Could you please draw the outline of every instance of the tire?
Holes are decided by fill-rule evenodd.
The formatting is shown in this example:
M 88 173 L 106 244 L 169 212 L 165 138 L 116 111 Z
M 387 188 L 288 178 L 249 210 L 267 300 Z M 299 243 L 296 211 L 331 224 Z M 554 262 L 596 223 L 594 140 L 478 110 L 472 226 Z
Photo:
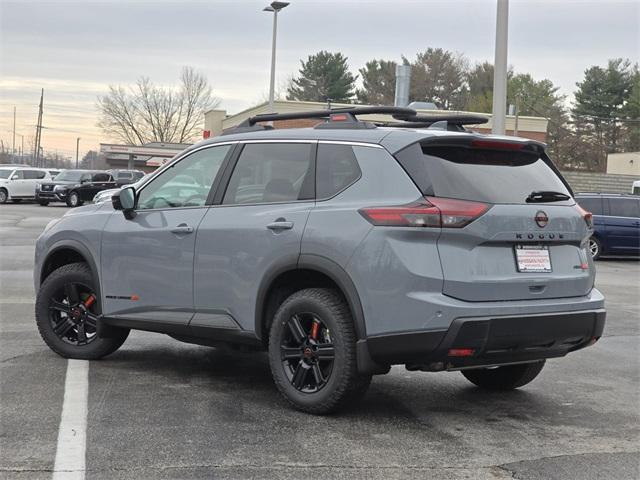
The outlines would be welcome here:
M 42 338 L 49 348 L 61 356 L 67 358 L 91 360 L 99 359 L 116 351 L 125 341 L 129 333 L 129 329 L 117 328 L 108 339 L 97 336 L 96 326 L 99 319 L 99 302 L 95 297 L 91 305 L 80 309 L 80 302 L 84 305 L 95 292 L 91 271 L 86 263 L 73 263 L 62 266 L 50 274 L 42 284 L 37 295 L 35 311 L 37 327 Z M 69 301 L 76 296 L 79 302 Z M 76 292 L 72 295 L 67 295 L 72 291 Z M 79 312 L 78 317 L 74 315 Z
M 484 389 L 498 391 L 503 391 L 512 390 L 523 386 L 529 383 L 538 376 L 545 364 L 544 360 L 536 362 L 504 366 L 492 368 L 462 370 L 461 373 L 472 383 Z
M 6 189 L 2 188 L 0 188 L 0 204 L 3 204 L 7 202 L 8 198 L 8 193 Z
M 45 201 L 39 200 L 38 203 L 40 206 L 48 206 L 49 202 L 47 201 Z
M 327 414 L 336 411 L 364 395 L 371 381 L 371 376 L 358 374 L 356 360 L 356 336 L 352 318 L 348 307 L 343 298 L 334 290 L 321 288 L 311 288 L 298 291 L 287 298 L 276 311 L 270 330 L 269 341 L 269 361 L 273 378 L 278 390 L 293 407 L 304 412 L 315 414 Z M 319 326 L 314 338 L 313 322 L 317 322 Z M 295 336 L 296 321 L 301 328 Z
M 72 208 L 77 207 L 82 205 L 82 201 L 81 201 L 78 193 L 74 191 L 73 191 L 68 194 L 66 201 L 67 206 L 71 207 Z
M 591 236 L 589 240 L 588 248 L 593 260 L 598 260 L 600 257 L 602 252 L 602 248 L 601 243 L 595 236 Z

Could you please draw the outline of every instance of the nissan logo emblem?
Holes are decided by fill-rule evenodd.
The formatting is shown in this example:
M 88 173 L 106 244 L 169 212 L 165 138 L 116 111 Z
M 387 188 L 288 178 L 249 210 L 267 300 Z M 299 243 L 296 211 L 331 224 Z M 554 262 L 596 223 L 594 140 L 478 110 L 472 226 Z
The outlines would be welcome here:
M 548 223 L 549 219 L 547 215 L 544 211 L 538 211 L 535 215 L 534 219 L 536 223 L 539 227 L 544 228 Z

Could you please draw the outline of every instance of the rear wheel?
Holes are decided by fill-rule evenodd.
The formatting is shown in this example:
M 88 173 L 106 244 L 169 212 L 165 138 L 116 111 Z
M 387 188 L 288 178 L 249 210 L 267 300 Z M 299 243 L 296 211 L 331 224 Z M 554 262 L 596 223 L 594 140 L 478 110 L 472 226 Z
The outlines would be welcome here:
M 595 237 L 594 236 L 590 237 L 589 242 L 588 249 L 589 247 L 589 252 L 594 260 L 596 260 L 600 257 L 601 253 L 601 245 L 600 241 Z
M 530 383 L 540 372 L 545 364 L 545 360 L 537 362 L 488 368 L 462 370 L 461 372 L 469 381 L 482 388 L 490 390 L 502 390 L 502 391 L 515 389 Z
M 272 374 L 277 387 L 282 394 L 295 408 L 309 413 L 322 414 L 333 412 L 363 395 L 369 386 L 371 376 L 358 375 L 356 360 L 356 337 L 349 308 L 338 293 L 331 289 L 312 288 L 296 292 L 284 301 L 276 313 L 271 327 L 269 341 L 269 358 Z
M 101 358 L 117 350 L 125 341 L 129 333 L 129 329 L 118 329 L 108 338 L 97 337 L 97 324 L 100 320 L 99 303 L 90 270 L 85 263 L 73 263 L 58 268 L 46 278 L 39 290 L 36 301 L 36 321 L 41 336 L 45 342 L 53 351 L 66 358 L 94 360 Z
M 3 204 L 7 202 L 8 198 L 8 193 L 6 189 L 2 188 L 0 188 L 0 204 Z

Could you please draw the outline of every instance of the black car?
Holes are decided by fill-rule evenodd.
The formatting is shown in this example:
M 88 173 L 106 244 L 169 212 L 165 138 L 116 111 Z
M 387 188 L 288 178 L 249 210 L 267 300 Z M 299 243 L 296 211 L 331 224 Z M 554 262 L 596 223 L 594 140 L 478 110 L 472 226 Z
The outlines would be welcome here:
M 102 190 L 116 188 L 117 184 L 113 177 L 110 173 L 103 171 L 79 170 L 65 170 L 55 177 L 52 181 L 40 183 L 36 187 L 35 198 L 40 205 L 45 206 L 52 202 L 64 202 L 70 207 L 74 207 L 82 205 L 86 201 L 91 201 L 97 192 Z

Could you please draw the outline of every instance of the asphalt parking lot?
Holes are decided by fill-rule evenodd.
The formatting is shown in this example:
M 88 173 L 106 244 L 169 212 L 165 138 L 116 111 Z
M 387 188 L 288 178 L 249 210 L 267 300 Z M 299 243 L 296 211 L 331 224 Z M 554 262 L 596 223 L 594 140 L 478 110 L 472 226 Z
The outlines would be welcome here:
M 640 262 L 632 260 L 604 260 L 597 263 L 597 285 L 607 297 L 608 318 L 604 336 L 595 346 L 549 362 L 538 379 L 521 390 L 504 394 L 485 393 L 473 387 L 458 373 L 418 373 L 396 366 L 388 376 L 375 377 L 368 394 L 356 408 L 331 417 L 315 417 L 291 410 L 273 386 L 265 354 L 245 354 L 183 344 L 160 334 L 133 332 L 123 347 L 105 360 L 90 362 L 86 454 L 86 479 L 151 478 L 297 478 L 572 479 L 640 479 Z M 0 204 L 0 478 L 52 478 L 64 391 L 67 361 L 50 351 L 40 339 L 35 326 L 32 272 L 34 242 L 48 221 L 65 213 L 67 207 Z

